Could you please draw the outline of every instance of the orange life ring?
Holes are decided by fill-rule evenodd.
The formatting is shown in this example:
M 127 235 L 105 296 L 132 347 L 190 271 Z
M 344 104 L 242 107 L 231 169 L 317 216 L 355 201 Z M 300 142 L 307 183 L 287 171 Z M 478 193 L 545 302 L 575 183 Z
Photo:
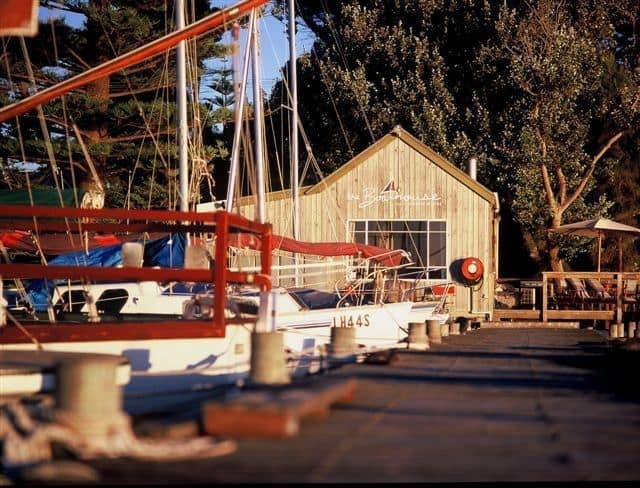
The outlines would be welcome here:
M 484 271 L 484 267 L 482 261 L 475 257 L 468 257 L 463 260 L 461 267 L 461 272 L 464 278 L 468 281 L 473 283 L 477 283 L 482 277 Z

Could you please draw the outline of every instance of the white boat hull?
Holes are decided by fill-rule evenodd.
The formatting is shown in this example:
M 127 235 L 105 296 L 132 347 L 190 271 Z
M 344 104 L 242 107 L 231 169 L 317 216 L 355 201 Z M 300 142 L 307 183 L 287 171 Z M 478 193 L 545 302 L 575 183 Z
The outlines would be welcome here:
M 176 402 L 185 401 L 188 395 L 200 394 L 222 386 L 230 386 L 246 380 L 250 372 L 252 323 L 242 324 L 230 324 L 226 326 L 225 337 L 127 339 L 123 340 L 103 340 L 98 334 L 87 340 L 75 341 L 43 342 L 43 350 L 54 351 L 111 354 L 127 357 L 130 368 L 129 382 L 122 382 L 125 408 L 129 413 L 158 409 Z M 331 341 L 331 328 L 336 327 L 356 328 L 356 344 L 365 352 L 396 347 L 407 336 L 409 318 L 412 302 L 404 302 L 319 309 L 301 309 L 288 293 L 280 293 L 276 302 L 275 330 L 283 333 L 284 346 L 295 360 L 292 375 L 316 372 L 319 366 L 318 359 Z M 10 392 L 6 383 L 0 388 L 11 394 L 21 393 L 25 395 L 54 390 L 56 377 L 49 375 L 23 377 L 23 382 L 13 383 Z M 169 300 L 166 295 L 160 298 L 155 290 L 149 294 L 156 298 L 156 310 L 160 313 L 174 313 L 184 308 L 184 303 Z M 36 350 L 32 342 L 3 344 L 2 350 Z M 85 330 L 95 330 L 96 325 L 78 324 Z M 205 306 L 212 297 L 208 295 L 199 299 Z M 137 296 L 129 285 L 129 298 Z M 95 290 L 97 298 L 105 290 Z M 125 284 L 117 284 L 116 288 L 125 289 Z
M 409 312 L 411 308 L 411 302 L 401 302 L 390 304 L 382 304 L 300 311 L 296 312 L 276 313 L 276 329 L 284 334 L 284 342 L 286 347 L 293 351 L 300 353 L 309 353 L 329 344 L 331 340 L 331 328 L 336 327 L 351 327 L 356 329 L 356 343 L 367 350 L 386 349 L 394 347 L 407 336 Z
M 167 316 L 180 317 L 183 313 L 185 304 L 193 297 L 194 293 L 172 293 L 169 287 L 163 287 L 154 281 L 144 281 L 142 282 L 106 283 L 82 285 L 75 284 L 70 286 L 64 285 L 58 285 L 53 292 L 52 302 L 55 307 L 64 308 L 65 304 L 69 310 L 75 310 L 82 314 L 88 314 L 90 309 L 83 296 L 85 292 L 93 297 L 97 304 L 98 309 L 104 307 L 107 311 L 114 309 L 110 313 L 115 315 L 132 317 L 155 316 Z M 68 305 L 69 301 L 73 302 Z
M 43 392 L 54 392 L 56 385 L 56 365 L 60 360 L 72 357 L 78 358 L 92 355 L 83 353 L 77 355 L 67 351 L 48 351 L 36 350 L 32 347 L 22 348 L 14 347 L 10 348 L 3 346 L 0 352 L 0 398 L 5 398 L 25 396 Z M 129 361 L 122 356 L 122 360 L 117 363 L 115 372 L 116 376 L 115 381 L 116 385 L 123 386 L 130 382 L 131 368 Z
M 396 347 L 408 334 L 409 313 L 413 304 L 409 301 L 391 303 L 343 306 L 345 307 L 305 308 L 287 289 L 279 288 L 272 291 L 270 297 L 271 305 L 274 310 L 272 329 L 283 333 L 285 347 L 295 355 L 316 355 L 331 342 L 331 328 L 336 327 L 347 327 L 356 329 L 355 339 L 358 346 L 366 351 Z M 251 301 L 258 307 L 259 299 L 256 293 L 246 293 L 235 297 Z
M 43 350 L 54 351 L 109 354 L 125 356 L 129 360 L 130 374 L 129 381 L 125 383 L 122 377 L 117 380 L 123 385 L 124 407 L 130 413 L 168 408 L 170 404 L 183 402 L 187 393 L 202 393 L 221 386 L 231 386 L 246 379 L 249 375 L 251 348 L 251 327 L 244 325 L 227 325 L 225 338 L 191 338 L 100 341 L 64 342 L 43 343 Z M 24 373 L 20 381 L 5 382 L 3 377 L 0 392 L 4 395 L 24 395 L 55 391 L 55 376 L 48 372 L 36 373 L 32 371 Z M 2 345 L 2 351 L 19 350 L 36 350 L 32 343 Z

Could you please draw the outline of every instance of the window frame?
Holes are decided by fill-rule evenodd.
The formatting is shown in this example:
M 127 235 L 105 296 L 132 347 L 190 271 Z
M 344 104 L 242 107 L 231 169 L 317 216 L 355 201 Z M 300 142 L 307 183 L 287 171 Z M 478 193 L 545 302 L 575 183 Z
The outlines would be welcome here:
M 398 277 L 414 279 L 422 279 L 432 283 L 449 282 L 449 271 L 448 267 L 449 245 L 450 241 L 449 236 L 448 223 L 446 219 L 390 219 L 356 218 L 347 220 L 347 234 L 352 242 L 368 244 L 397 249 L 402 248 L 411 254 L 411 260 L 416 262 L 415 266 L 408 267 L 399 272 Z M 378 241 L 370 239 L 372 233 L 371 224 L 387 228 L 378 232 L 387 232 L 392 235 L 388 245 Z M 393 244 L 399 240 L 403 241 L 411 234 L 425 237 L 415 244 L 421 251 L 419 257 L 415 256 L 417 249 L 405 249 L 406 244 L 401 245 Z M 444 241 L 438 254 L 444 254 L 440 264 L 432 265 L 433 258 L 429 259 L 432 247 L 437 240 Z M 404 232 L 397 230 L 399 222 L 408 230 Z M 425 254 L 428 260 L 426 266 L 420 265 L 424 260 Z M 418 223 L 418 229 L 412 229 L 411 223 Z M 364 236 L 364 242 L 357 239 L 359 234 Z M 393 234 L 404 236 L 393 238 Z

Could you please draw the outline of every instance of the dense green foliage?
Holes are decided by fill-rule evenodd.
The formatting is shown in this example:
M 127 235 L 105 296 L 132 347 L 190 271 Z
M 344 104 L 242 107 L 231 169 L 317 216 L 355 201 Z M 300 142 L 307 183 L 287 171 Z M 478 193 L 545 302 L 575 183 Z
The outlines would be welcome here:
M 563 261 L 576 267 L 587 266 L 593 246 L 548 234 L 548 227 L 600 215 L 612 217 L 632 225 L 638 225 L 638 168 L 640 72 L 640 3 L 635 0 L 542 0 L 493 2 L 478 0 L 348 0 L 340 2 L 300 1 L 300 16 L 317 37 L 312 55 L 299 61 L 299 93 L 300 115 L 314 151 L 324 170 L 331 171 L 399 124 L 464 170 L 471 155 L 478 157 L 478 180 L 500 195 L 503 224 L 501 274 L 529 272 L 541 269 L 561 269 Z M 637 251 L 628 244 L 626 267 L 640 266 Z M 603 258 L 604 265 L 615 265 L 614 254 Z M 525 256 L 514 256 L 513 248 L 523 247 Z

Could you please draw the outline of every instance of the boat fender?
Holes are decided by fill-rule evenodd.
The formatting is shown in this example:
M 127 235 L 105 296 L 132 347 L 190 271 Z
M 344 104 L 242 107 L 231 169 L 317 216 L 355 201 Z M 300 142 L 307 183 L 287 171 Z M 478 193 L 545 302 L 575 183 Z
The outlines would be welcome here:
M 463 260 L 461 267 L 461 272 L 464 279 L 473 284 L 477 283 L 483 276 L 484 268 L 482 261 L 478 258 L 474 257 L 468 257 Z

